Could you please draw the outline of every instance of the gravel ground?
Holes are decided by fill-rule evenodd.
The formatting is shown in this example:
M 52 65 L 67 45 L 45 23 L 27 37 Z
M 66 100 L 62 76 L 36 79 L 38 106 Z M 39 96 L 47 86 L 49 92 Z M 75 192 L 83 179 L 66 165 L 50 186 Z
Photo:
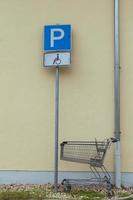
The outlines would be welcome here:
M 29 191 L 33 192 L 38 191 L 41 193 L 41 191 L 46 192 L 47 196 L 47 200 L 48 198 L 51 199 L 60 199 L 64 200 L 66 199 L 73 200 L 71 199 L 80 200 L 85 198 L 85 197 L 81 195 L 80 191 L 89 192 L 100 192 L 101 194 L 105 194 L 105 197 L 106 195 L 106 191 L 105 187 L 97 185 L 93 185 L 89 187 L 81 187 L 77 186 L 73 187 L 71 192 L 69 193 L 64 193 L 63 191 L 63 187 L 59 185 L 59 189 L 58 193 L 55 194 L 53 185 L 49 184 L 41 185 L 34 185 L 28 184 L 24 185 L 22 184 L 18 185 L 14 184 L 9 184 L 11 185 L 0 185 L 0 192 L 24 192 Z M 114 200 L 124 200 L 129 198 L 126 197 L 132 194 L 133 194 L 133 188 L 129 188 L 115 189 L 114 187 L 113 191 L 115 195 L 116 196 L 111 199 Z M 105 199 L 109 199 L 106 197 L 104 198 L 101 199 Z M 129 199 L 132 199 L 133 200 L 133 197 Z M 102 198 L 98 198 L 100 199 Z
M 5 184 L 1 185 L 0 186 L 0 193 L 6 192 L 5 193 L 5 194 L 8 193 L 8 194 L 14 192 L 30 192 L 30 194 L 34 195 L 32 196 L 37 196 L 38 198 L 36 199 L 42 199 L 40 200 L 47 199 L 60 199 L 64 200 L 69 199 L 69 200 L 74 199 L 76 199 L 71 196 L 71 194 L 62 193 L 61 191 L 60 191 L 59 192 L 55 194 L 54 192 L 54 188 L 53 185 L 49 184 L 42 185 L 30 184 L 22 185 L 24 184 L 16 185 L 18 184 L 3 185 Z M 44 196 L 46 195 L 46 197 L 44 198 L 40 198 Z M 62 190 L 61 188 L 60 186 L 60 190 L 61 190 Z

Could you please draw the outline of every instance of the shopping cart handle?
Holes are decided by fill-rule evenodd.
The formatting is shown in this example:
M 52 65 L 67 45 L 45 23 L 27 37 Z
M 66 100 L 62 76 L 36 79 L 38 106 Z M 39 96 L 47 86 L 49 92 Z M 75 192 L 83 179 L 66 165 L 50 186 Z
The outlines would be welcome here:
M 115 143 L 119 141 L 118 139 L 114 138 L 110 138 L 112 143 Z
M 65 141 L 60 144 L 62 146 L 68 143 L 69 142 Z

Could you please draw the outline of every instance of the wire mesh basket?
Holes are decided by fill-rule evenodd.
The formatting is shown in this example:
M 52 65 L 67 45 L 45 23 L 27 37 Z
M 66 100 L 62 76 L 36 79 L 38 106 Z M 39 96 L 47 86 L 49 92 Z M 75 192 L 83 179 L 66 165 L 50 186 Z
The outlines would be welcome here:
M 90 142 L 82 141 L 70 141 L 61 143 L 61 152 L 60 156 L 61 160 L 64 160 L 74 162 L 90 164 L 90 165 L 97 166 L 97 167 L 102 165 L 103 163 L 106 152 L 110 145 L 110 140 L 102 141 L 99 142 L 95 140 L 96 141 L 88 141 Z

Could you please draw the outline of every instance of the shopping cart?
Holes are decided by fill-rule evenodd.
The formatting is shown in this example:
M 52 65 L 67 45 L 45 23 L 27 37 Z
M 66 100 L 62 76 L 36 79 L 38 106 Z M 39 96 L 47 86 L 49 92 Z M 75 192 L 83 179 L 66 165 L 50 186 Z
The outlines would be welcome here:
M 62 182 L 63 187 L 64 185 L 64 190 L 66 191 L 70 191 L 71 189 L 71 185 L 85 185 L 105 183 L 107 189 L 108 195 L 112 195 L 112 187 L 110 174 L 108 172 L 103 163 L 108 148 L 110 147 L 111 143 L 117 142 L 117 139 L 113 138 L 112 138 L 101 141 L 96 141 L 98 140 L 92 141 L 69 141 L 61 143 L 61 148 L 60 159 L 62 160 L 80 163 L 88 164 L 93 175 L 93 177 L 92 178 L 84 179 L 64 179 Z

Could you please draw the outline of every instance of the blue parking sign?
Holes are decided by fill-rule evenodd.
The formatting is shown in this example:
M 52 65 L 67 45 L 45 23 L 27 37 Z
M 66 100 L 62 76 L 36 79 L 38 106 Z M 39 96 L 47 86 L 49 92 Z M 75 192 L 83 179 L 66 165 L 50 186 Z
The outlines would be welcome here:
M 69 24 L 65 25 L 48 25 L 44 26 L 44 51 L 71 51 L 71 25 L 67 25 Z

